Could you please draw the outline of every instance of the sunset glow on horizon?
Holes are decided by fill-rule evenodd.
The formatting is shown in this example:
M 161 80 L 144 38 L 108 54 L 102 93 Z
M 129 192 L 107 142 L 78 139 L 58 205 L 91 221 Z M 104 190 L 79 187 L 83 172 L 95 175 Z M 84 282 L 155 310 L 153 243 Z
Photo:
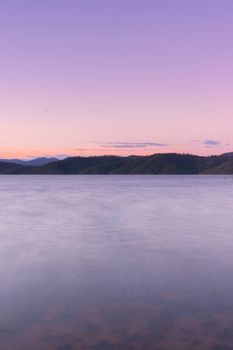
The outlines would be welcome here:
M 101 0 L 85 1 L 43 0 L 35 2 L 28 0 L 10 0 L 0 3 L 1 82 L 0 87 L 0 158 L 21 158 L 25 159 L 44 156 L 61 158 L 80 155 L 84 156 L 108 154 L 123 155 L 142 155 L 172 152 L 205 155 L 220 154 L 233 151 L 232 137 L 233 119 L 232 93 L 233 89 L 233 47 L 232 43 L 233 21 L 233 2 L 229 0 L 125 0 L 111 1 Z

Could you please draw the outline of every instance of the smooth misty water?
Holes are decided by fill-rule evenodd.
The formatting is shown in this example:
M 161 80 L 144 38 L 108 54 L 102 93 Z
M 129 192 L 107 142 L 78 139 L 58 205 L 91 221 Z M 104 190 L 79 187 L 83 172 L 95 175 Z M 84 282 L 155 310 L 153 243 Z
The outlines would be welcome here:
M 233 184 L 231 177 L 215 176 L 0 176 L 0 183 L 0 350 L 87 350 L 125 350 L 129 349 L 178 350 L 198 349 L 225 350 L 233 349 Z

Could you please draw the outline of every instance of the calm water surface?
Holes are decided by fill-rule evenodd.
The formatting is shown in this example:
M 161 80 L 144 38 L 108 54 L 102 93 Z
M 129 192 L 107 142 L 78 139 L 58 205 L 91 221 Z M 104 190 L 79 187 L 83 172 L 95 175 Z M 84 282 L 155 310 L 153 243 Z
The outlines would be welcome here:
M 140 350 L 186 350 L 190 349 L 233 350 L 233 182 L 231 177 L 215 176 L 0 176 L 0 185 L 0 349 L 7 350 Z

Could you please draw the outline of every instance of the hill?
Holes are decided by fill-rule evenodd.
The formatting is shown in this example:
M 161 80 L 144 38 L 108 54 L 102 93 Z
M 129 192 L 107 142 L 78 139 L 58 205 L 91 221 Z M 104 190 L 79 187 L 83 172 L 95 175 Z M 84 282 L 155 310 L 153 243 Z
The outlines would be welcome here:
M 0 161 L 0 174 L 71 174 L 69 175 L 76 174 L 233 174 L 233 153 L 229 153 L 218 156 L 208 156 L 208 157 L 185 154 L 168 153 L 166 154 L 156 154 L 148 156 L 130 156 L 126 157 L 114 156 L 73 157 L 69 157 L 63 160 L 57 160 L 48 162 L 44 164 L 38 165 L 23 162 L 17 164 L 12 162 Z
M 49 164 L 47 163 L 53 162 L 58 160 L 59 159 L 55 158 L 39 157 L 41 158 L 37 158 L 29 160 L 13 159 L 0 159 L 0 162 L 15 163 L 13 164 L 28 165 L 39 166 Z

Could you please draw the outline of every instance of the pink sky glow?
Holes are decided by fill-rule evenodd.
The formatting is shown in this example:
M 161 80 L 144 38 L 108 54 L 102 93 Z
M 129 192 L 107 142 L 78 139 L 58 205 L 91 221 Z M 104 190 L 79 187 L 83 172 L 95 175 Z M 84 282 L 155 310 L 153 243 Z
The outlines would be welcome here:
M 74 1 L 52 0 L 28 1 L 9 0 L 0 3 L 0 44 L 1 54 L 0 77 L 0 158 L 29 158 L 42 156 L 95 155 L 108 154 L 125 155 L 136 154 L 140 155 L 169 152 L 190 153 L 202 155 L 219 154 L 232 151 L 233 107 L 232 99 L 233 83 L 233 47 L 232 43 L 233 21 L 233 2 L 229 0 L 164 0 Z

